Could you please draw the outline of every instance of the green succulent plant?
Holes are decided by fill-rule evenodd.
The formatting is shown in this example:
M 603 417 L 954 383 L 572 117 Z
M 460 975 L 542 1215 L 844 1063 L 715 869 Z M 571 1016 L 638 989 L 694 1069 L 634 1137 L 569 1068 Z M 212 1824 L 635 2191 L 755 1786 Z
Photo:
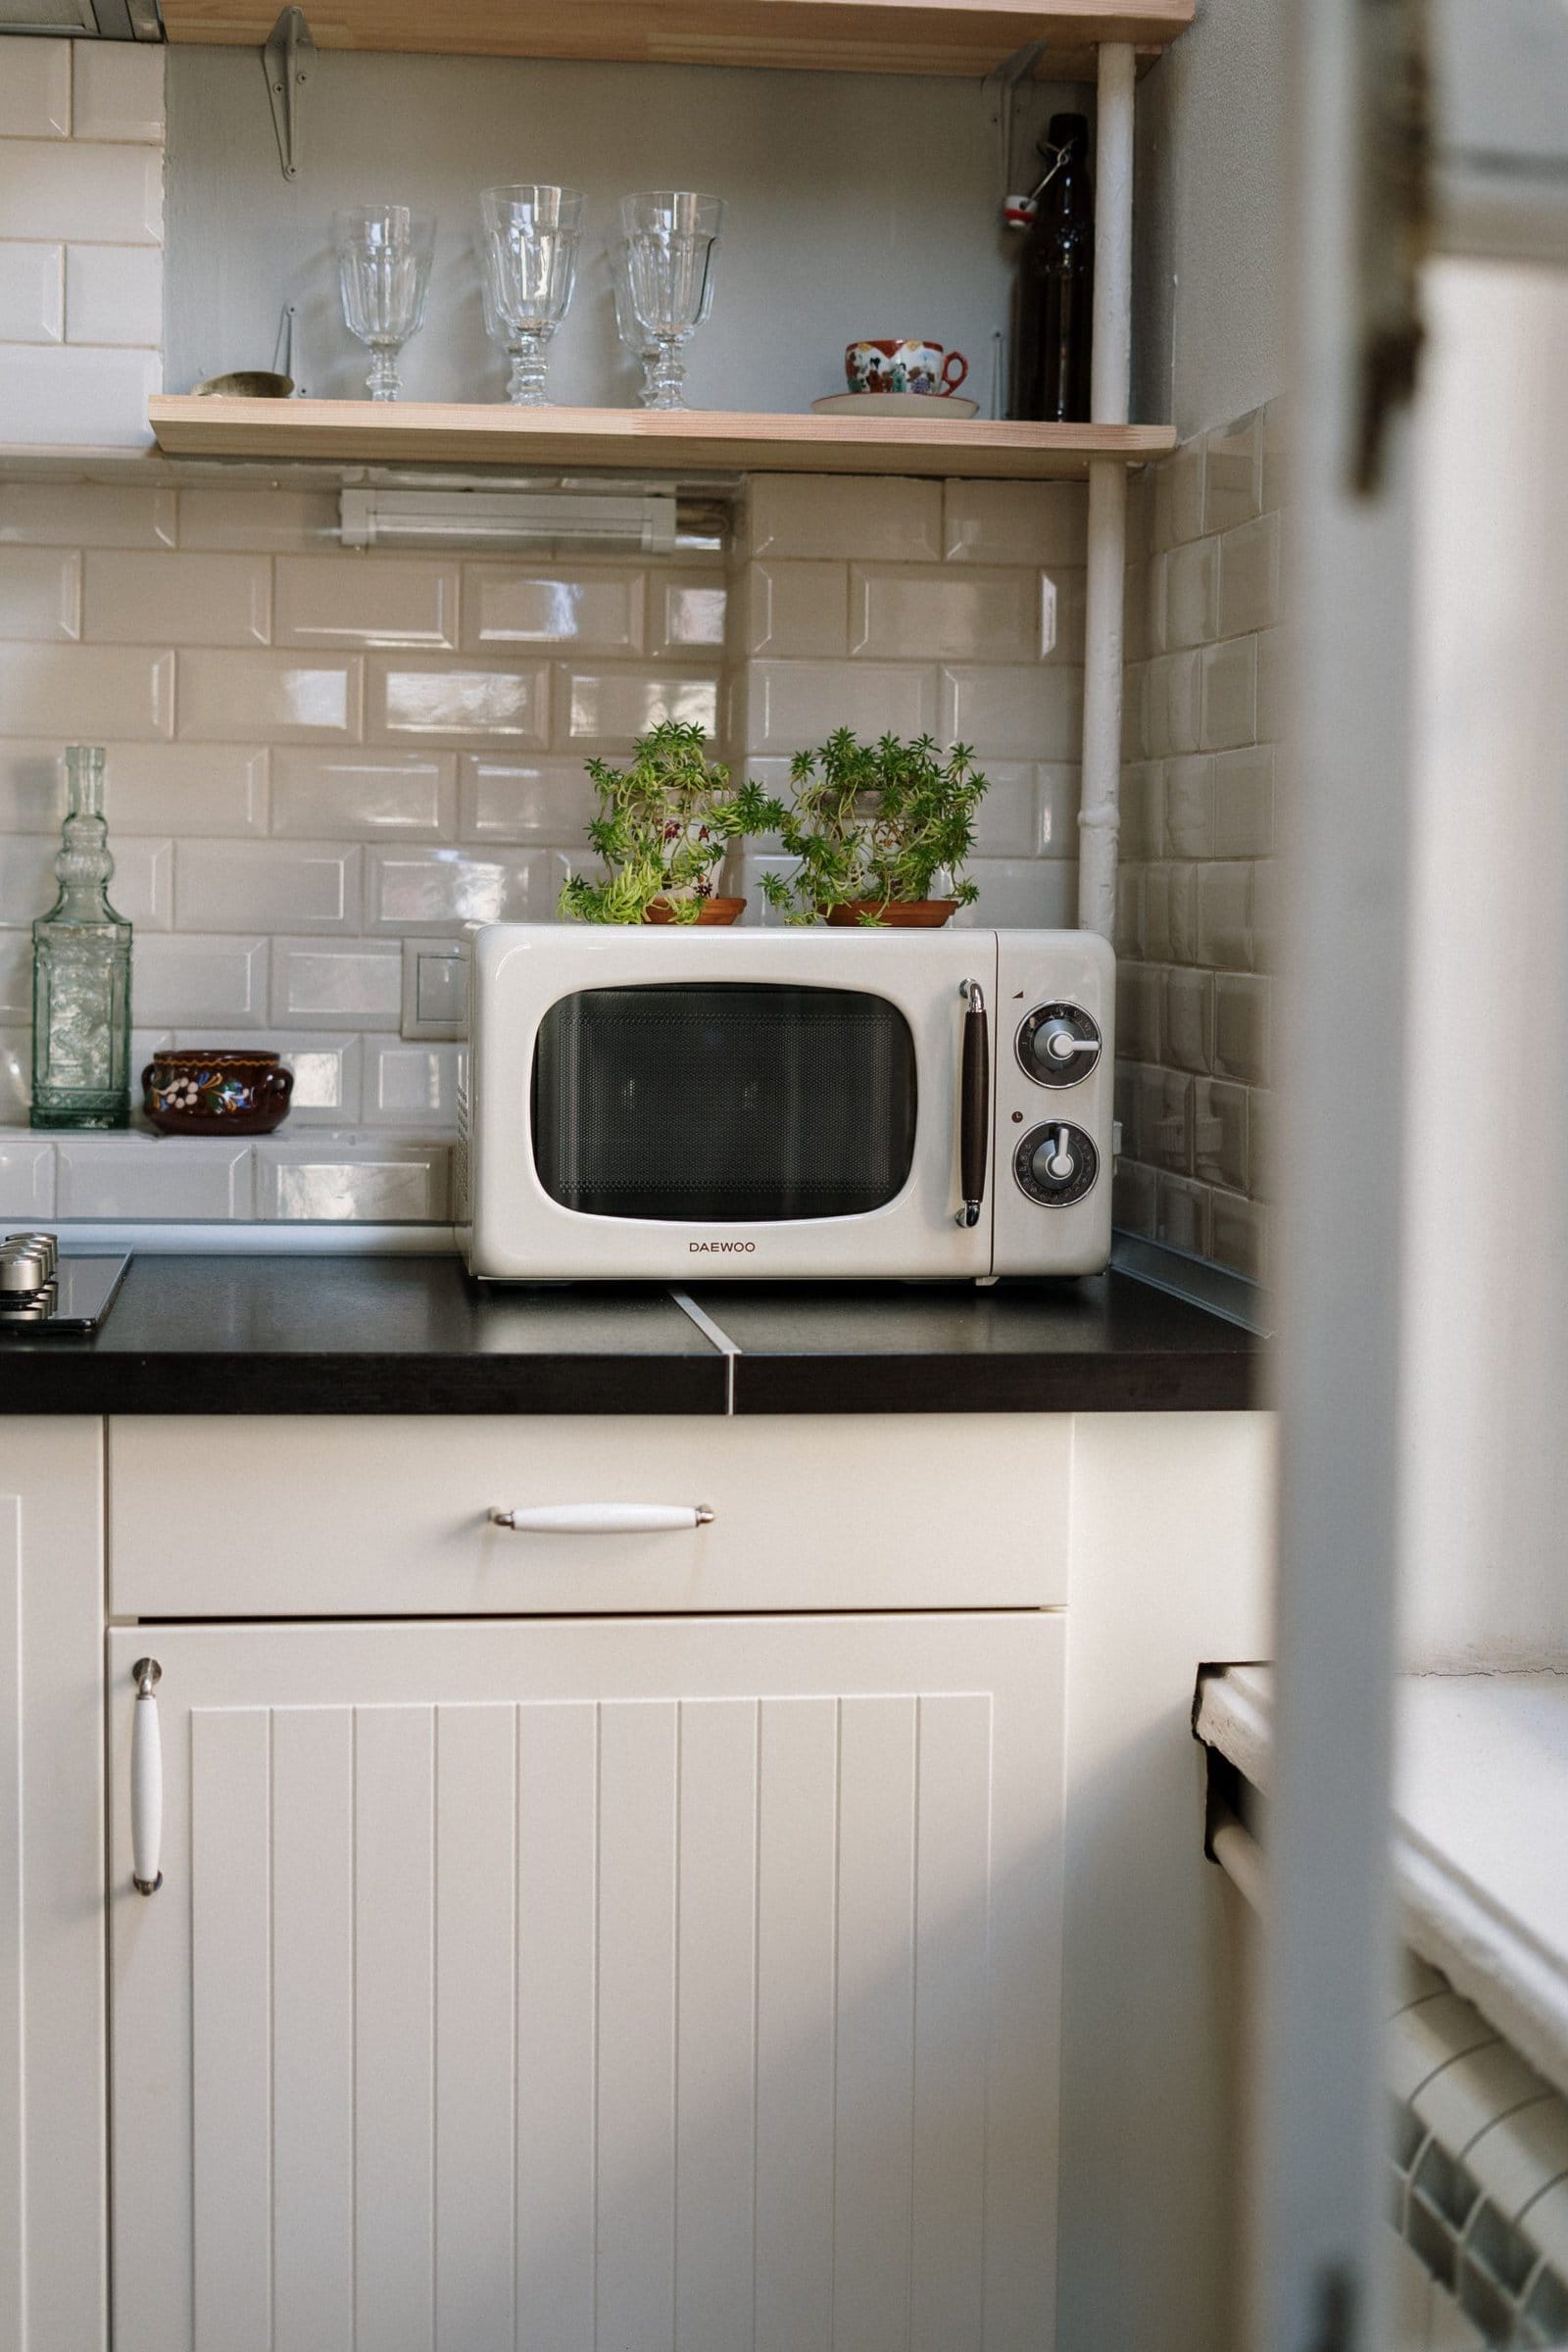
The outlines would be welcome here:
M 889 733 L 870 746 L 841 728 L 816 750 L 797 755 L 790 766 L 795 801 L 777 824 L 785 852 L 799 862 L 791 875 L 766 873 L 761 884 L 769 901 L 800 923 L 834 906 L 867 901 L 873 908 L 929 900 L 941 876 L 950 878 L 946 894 L 961 905 L 974 904 L 979 890 L 961 871 L 973 848 L 976 814 L 989 785 L 967 746 L 956 744 L 944 756 L 929 735 L 906 742 Z M 860 919 L 873 927 L 879 918 L 873 909 Z
M 704 730 L 695 722 L 668 719 L 659 723 L 635 742 L 631 764 L 619 769 L 597 758 L 585 763 L 600 803 L 587 839 L 603 862 L 603 879 L 573 873 L 563 888 L 558 911 L 581 921 L 610 924 L 640 924 L 654 900 L 667 901 L 672 921 L 697 922 L 703 900 L 713 895 L 712 877 L 728 847 L 737 840 L 773 831 L 785 817 L 782 806 L 750 780 L 733 786 L 727 766 L 707 760 Z

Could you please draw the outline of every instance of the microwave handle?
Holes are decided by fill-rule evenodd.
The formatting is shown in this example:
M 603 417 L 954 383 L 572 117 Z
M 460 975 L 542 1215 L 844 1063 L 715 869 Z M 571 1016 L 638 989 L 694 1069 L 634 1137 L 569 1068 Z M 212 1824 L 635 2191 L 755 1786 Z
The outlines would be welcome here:
M 988 1021 L 981 983 L 972 977 L 962 984 L 961 992 L 968 1002 L 962 1027 L 960 1082 L 960 1188 L 964 1203 L 956 1220 L 962 1226 L 971 1229 L 979 1223 L 986 1183 L 990 1120 L 990 1053 Z

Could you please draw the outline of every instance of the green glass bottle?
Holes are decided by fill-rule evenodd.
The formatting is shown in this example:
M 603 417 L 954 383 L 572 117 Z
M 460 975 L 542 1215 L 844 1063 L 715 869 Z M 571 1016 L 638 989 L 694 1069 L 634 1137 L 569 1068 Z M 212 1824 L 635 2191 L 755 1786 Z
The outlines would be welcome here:
M 106 894 L 114 869 L 104 814 L 104 751 L 99 747 L 72 746 L 67 751 L 69 806 L 55 866 L 60 888 L 56 905 L 33 924 L 32 1126 L 36 1128 L 123 1129 L 129 1121 L 131 924 L 115 911 Z

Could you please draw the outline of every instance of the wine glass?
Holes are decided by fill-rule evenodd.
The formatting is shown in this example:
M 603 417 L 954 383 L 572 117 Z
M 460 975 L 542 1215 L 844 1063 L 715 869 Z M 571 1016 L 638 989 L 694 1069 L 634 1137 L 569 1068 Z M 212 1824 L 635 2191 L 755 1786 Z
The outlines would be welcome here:
M 392 401 L 402 386 L 396 361 L 404 345 L 420 327 L 429 281 L 436 221 L 400 204 L 356 208 L 336 215 L 335 239 L 344 320 L 351 333 L 371 351 L 371 363 L 366 385 L 372 401 Z
M 651 406 L 655 392 L 654 376 L 660 351 L 658 341 L 640 323 L 635 314 L 630 287 L 628 247 L 623 237 L 608 246 L 606 256 L 612 275 L 616 328 L 620 343 L 642 364 L 643 375 L 638 397 L 642 406 Z
M 626 243 L 628 291 L 635 318 L 660 351 L 644 394 L 644 405 L 654 410 L 676 411 L 685 409 L 685 365 L 680 352 L 709 315 L 711 305 L 716 243 L 724 211 L 720 198 L 688 191 L 658 191 L 624 197 L 620 213 Z
M 564 187 L 523 183 L 490 188 L 481 198 L 488 303 L 513 365 L 507 393 L 511 404 L 522 406 L 545 406 L 546 347 L 570 304 L 586 200 L 579 191 Z

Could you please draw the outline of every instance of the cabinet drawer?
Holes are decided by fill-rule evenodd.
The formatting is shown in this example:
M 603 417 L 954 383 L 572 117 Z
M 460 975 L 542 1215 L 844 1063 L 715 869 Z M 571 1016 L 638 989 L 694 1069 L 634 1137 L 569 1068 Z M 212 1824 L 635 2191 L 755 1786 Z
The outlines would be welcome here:
M 191 1618 L 665 1612 L 1048 1606 L 1065 1601 L 1070 1420 L 1062 1416 L 930 1416 L 728 1420 L 239 1417 L 219 1423 L 154 1416 L 110 1423 L 110 1608 L 115 1616 Z M 494 1526 L 489 1512 L 580 1503 L 709 1505 L 710 1524 L 660 1533 L 517 1533 Z

